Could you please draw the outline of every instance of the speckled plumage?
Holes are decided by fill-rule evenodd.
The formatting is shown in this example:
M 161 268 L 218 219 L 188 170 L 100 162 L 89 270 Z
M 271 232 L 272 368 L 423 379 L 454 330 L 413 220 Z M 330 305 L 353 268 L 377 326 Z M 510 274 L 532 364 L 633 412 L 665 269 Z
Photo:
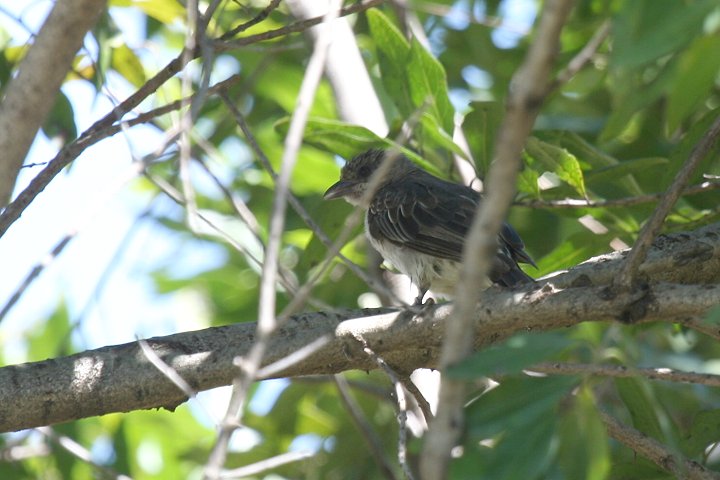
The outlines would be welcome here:
M 439 179 L 421 169 L 400 154 L 393 162 L 368 204 L 365 220 L 366 235 L 371 243 L 389 263 L 408 276 L 420 291 L 419 304 L 428 290 L 452 297 L 458 280 L 464 240 L 480 201 L 478 193 L 468 187 Z M 478 286 L 479 291 L 493 284 L 509 287 L 534 281 L 518 267 L 518 263 L 535 264 L 524 250 L 524 244 L 515 230 L 505 222 L 498 237 L 498 247 L 487 283 Z M 370 150 L 353 158 L 342 170 L 340 180 L 328 189 L 325 195 L 326 199 L 343 198 L 351 204 L 361 205 L 372 174 L 379 168 L 385 157 L 384 150 Z

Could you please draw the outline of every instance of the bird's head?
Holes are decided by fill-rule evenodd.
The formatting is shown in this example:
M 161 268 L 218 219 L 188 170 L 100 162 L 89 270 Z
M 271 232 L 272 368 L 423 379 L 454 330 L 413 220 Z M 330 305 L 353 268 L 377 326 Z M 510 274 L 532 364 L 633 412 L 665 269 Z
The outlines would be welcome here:
M 342 168 L 340 180 L 331 186 L 325 193 L 323 198 L 327 200 L 331 199 L 342 198 L 353 205 L 360 205 L 367 190 L 371 177 L 380 167 L 387 155 L 386 151 L 378 149 L 372 149 L 354 157 Z M 417 168 L 412 162 L 402 155 L 398 155 L 392 163 L 384 178 L 378 183 L 378 188 L 392 181 L 400 178 L 407 173 Z

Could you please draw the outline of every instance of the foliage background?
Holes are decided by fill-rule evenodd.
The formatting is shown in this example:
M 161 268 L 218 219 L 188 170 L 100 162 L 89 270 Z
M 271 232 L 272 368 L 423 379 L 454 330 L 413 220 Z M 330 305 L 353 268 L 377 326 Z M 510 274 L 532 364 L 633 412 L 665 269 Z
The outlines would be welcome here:
M 594 255 L 631 245 L 654 203 L 604 208 L 540 208 L 530 201 L 623 199 L 662 191 L 717 113 L 720 58 L 720 8 L 711 0 L 637 1 L 579 0 L 561 38 L 559 65 L 564 67 L 608 21 L 611 32 L 585 68 L 554 92 L 543 108 L 526 151 L 510 222 L 519 230 L 539 268 L 528 273 L 539 276 L 574 265 Z M 611 380 L 601 377 L 528 378 L 517 367 L 509 371 L 464 373 L 478 387 L 469 406 L 464 455 L 452 464 L 452 478 L 457 478 L 556 478 L 673 478 L 650 462 L 608 438 L 597 412 L 599 406 L 672 448 L 717 470 L 720 466 L 713 446 L 720 438 L 719 393 L 708 386 L 651 382 L 641 377 Z M 178 112 L 158 116 L 121 134 L 135 159 L 156 151 L 145 176 L 136 177 L 120 195 L 142 205 L 140 220 L 167 241 L 171 253 L 152 263 L 150 278 L 157 296 L 192 298 L 193 327 L 257 320 L 259 259 L 266 239 L 274 184 L 222 100 L 212 95 L 201 104 L 192 131 L 192 179 L 198 210 L 211 219 L 216 229 L 186 222 L 186 209 L 168 200 L 167 189 L 183 190 L 176 142 L 163 143 L 161 134 L 179 128 Z M 535 17 L 540 1 L 444 1 L 410 2 L 407 10 L 389 5 L 351 19 L 358 43 L 390 126 L 389 139 L 397 138 L 404 120 L 421 112 L 409 144 L 437 174 L 460 181 L 452 158 L 453 111 L 463 114 L 463 129 L 480 178 L 487 172 L 495 134 L 510 81 L 534 37 L 523 21 Z M 209 420 L 217 404 L 208 398 L 206 408 L 182 405 L 176 412 L 148 411 L 109 415 L 53 427 L 53 432 L 73 439 L 88 449 L 92 463 L 68 452 L 49 434 L 29 431 L 0 437 L 0 446 L 10 460 L 0 463 L 2 478 L 85 478 L 108 475 L 98 464 L 135 478 L 198 478 L 216 436 Z M 388 478 L 388 474 L 363 444 L 331 378 L 298 380 L 256 389 L 244 425 L 256 433 L 236 442 L 226 467 L 241 466 L 291 450 L 312 449 L 314 457 L 273 470 L 274 478 Z M 60 147 L 81 132 L 76 112 L 87 108 L 67 93 L 75 81 L 94 88 L 99 99 L 140 88 L 164 62 L 180 53 L 187 28 L 185 7 L 169 0 L 117 1 L 88 38 L 41 134 Z M 193 92 L 239 73 L 228 93 L 243 114 L 260 148 L 278 168 L 289 116 L 293 111 L 312 43 L 300 33 L 242 47 L 225 49 L 209 64 L 189 64 Z M 718 344 L 693 332 L 661 325 L 624 326 L 588 323 L 554 334 L 523 337 L 520 349 L 511 342 L 498 347 L 499 355 L 516 359 L 520 367 L 543 360 L 717 372 Z M 292 191 L 332 239 L 337 235 L 351 209 L 345 204 L 322 204 L 322 192 L 339 177 L 339 155 L 346 158 L 382 141 L 368 131 L 341 123 L 330 84 L 320 85 L 292 181 Z M 0 337 L 4 364 L 38 360 L 83 350 L 93 343 L 77 333 L 87 319 L 64 303 L 59 290 L 56 311 L 28 325 L 19 338 Z M 347 372 L 355 396 L 386 453 L 396 451 L 398 430 L 390 384 L 381 373 Z M 281 261 L 297 285 L 307 281 L 327 250 L 295 211 L 288 211 Z M 373 304 L 368 287 L 338 262 L 316 287 L 308 310 Z M 683 197 L 667 220 L 666 231 L 689 230 L 719 219 L 717 191 Z M 224 2 L 209 27 L 217 36 L 257 16 L 265 2 Z M 5 86 L 25 48 L 6 33 L 1 42 L 0 83 Z M 182 77 L 174 77 L 140 106 L 137 113 L 165 105 L 183 96 Z M 240 36 L 244 37 L 282 27 L 294 21 L 284 4 Z M 346 244 L 342 253 L 365 267 L 374 268 L 361 235 Z M 130 13 L 140 21 L 140 44 L 129 43 L 117 19 Z M 691 181 L 695 185 L 720 172 L 717 147 Z M 246 204 L 259 225 L 255 232 L 239 219 L 226 192 Z M 403 25 L 416 16 L 429 42 L 404 41 Z M 483 395 L 488 385 L 481 373 L 502 378 L 500 386 Z M 409 441 L 412 465 L 420 449 L 420 438 Z M 402 476 L 393 453 L 387 453 L 394 476 Z M 292 298 L 282 288 L 277 296 L 280 309 Z M 104 161 L 88 151 L 77 163 Z M 19 446 L 28 446 L 28 458 L 16 457 Z M 177 268 L 189 256 L 193 267 Z M 21 252 L 34 257 L 45 252 Z

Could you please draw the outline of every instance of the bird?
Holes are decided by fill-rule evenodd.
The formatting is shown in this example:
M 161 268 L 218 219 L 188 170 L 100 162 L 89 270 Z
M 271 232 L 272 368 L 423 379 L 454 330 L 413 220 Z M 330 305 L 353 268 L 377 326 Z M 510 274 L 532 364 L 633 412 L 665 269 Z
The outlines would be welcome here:
M 328 188 L 323 197 L 327 200 L 342 198 L 352 205 L 366 208 L 364 224 L 366 236 L 371 244 L 387 262 L 409 277 L 420 291 L 414 305 L 423 305 L 423 300 L 428 291 L 452 298 L 460 278 L 463 246 L 475 212 L 481 201 L 479 193 L 467 186 L 447 181 L 432 175 L 419 167 L 404 155 L 383 149 L 371 149 L 354 157 L 342 167 L 339 180 Z M 505 287 L 514 287 L 534 282 L 533 278 L 520 269 L 519 262 L 537 266 L 525 250 L 524 243 L 514 228 L 505 221 L 499 233 L 497 250 L 488 277 L 478 289 L 483 290 L 495 284 Z M 388 155 L 396 155 L 370 199 L 364 198 L 369 188 L 371 178 Z

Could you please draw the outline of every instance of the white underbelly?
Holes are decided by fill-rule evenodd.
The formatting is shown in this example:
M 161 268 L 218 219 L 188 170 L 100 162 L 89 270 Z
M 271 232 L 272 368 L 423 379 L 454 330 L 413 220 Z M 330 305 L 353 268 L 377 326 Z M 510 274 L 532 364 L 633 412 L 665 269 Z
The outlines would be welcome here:
M 450 298 L 454 295 L 456 287 L 460 277 L 460 263 L 428 255 L 384 241 L 379 241 L 367 234 L 370 243 L 381 255 L 391 265 L 402 273 L 410 277 L 411 281 L 419 288 L 428 288 L 434 293 Z M 488 281 L 488 285 L 479 286 L 478 291 L 491 285 Z

